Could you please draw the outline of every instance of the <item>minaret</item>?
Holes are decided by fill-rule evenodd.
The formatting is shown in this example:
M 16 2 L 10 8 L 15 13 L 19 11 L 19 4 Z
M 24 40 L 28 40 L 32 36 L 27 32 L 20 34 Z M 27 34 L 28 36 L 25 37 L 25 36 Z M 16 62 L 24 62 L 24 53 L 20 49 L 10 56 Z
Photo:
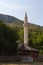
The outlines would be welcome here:
M 24 24 L 23 23 L 24 29 L 24 46 L 25 44 L 28 45 L 28 22 L 27 13 L 25 12 Z

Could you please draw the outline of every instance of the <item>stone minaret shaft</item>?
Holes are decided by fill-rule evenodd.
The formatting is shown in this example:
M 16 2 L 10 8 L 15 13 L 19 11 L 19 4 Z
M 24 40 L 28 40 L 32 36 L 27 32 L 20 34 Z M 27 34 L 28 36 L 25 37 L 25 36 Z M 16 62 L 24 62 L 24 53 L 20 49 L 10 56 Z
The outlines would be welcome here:
M 28 45 L 28 23 L 27 14 L 25 13 L 24 25 L 23 23 L 24 27 L 24 44 Z

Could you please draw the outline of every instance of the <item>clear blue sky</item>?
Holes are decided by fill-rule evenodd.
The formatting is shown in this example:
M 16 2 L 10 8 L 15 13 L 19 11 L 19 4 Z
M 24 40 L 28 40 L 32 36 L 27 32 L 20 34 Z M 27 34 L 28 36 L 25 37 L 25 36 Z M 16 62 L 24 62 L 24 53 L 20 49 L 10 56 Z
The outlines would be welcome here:
M 43 26 L 43 0 L 0 0 L 0 14 L 5 14 L 9 15 L 14 16 L 22 20 L 24 20 L 25 9 L 27 12 L 28 18 L 28 22 L 36 24 Z

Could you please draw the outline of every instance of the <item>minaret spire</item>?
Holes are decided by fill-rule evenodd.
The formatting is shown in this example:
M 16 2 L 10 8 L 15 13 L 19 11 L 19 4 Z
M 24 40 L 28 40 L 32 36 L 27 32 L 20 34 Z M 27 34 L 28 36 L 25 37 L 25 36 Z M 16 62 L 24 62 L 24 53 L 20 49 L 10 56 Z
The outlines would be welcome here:
M 27 14 L 25 10 L 25 19 L 24 23 L 28 22 L 27 21 Z
M 25 44 L 28 45 L 28 22 L 27 13 L 25 12 L 24 24 L 24 46 Z

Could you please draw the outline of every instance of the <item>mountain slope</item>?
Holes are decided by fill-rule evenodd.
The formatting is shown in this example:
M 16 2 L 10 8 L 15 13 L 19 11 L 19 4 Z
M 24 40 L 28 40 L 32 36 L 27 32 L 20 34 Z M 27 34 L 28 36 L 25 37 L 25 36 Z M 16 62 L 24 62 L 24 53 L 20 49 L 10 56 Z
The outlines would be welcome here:
M 2 20 L 6 23 L 10 25 L 14 25 L 13 26 L 15 25 L 18 26 L 23 26 L 23 21 L 18 19 L 15 17 L 8 15 L 0 14 L 0 20 Z M 34 30 L 38 29 L 43 30 L 43 25 L 42 27 L 38 25 L 30 23 L 27 25 L 29 25 L 29 29 L 34 29 Z
M 10 23 L 17 24 L 23 24 L 23 20 L 21 23 L 21 20 L 20 20 L 15 17 L 7 15 L 1 14 L 0 15 L 0 20 L 2 20 L 7 23 L 12 24 Z

